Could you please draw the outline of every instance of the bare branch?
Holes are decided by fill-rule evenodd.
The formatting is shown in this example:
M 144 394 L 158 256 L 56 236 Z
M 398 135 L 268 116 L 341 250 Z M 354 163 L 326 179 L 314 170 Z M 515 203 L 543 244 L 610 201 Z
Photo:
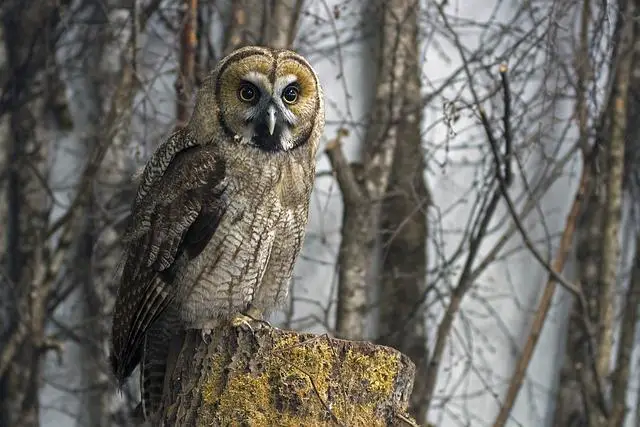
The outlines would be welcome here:
M 352 167 L 348 162 L 341 148 L 341 138 L 346 135 L 345 131 L 341 130 L 336 138 L 326 144 L 326 153 L 330 160 L 333 172 L 341 189 L 345 204 L 353 205 L 354 206 L 366 203 L 366 197 L 354 174 Z

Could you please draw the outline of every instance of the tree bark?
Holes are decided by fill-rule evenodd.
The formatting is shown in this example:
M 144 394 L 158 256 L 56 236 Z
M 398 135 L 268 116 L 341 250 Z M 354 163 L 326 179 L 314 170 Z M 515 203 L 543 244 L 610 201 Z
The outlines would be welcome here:
M 371 119 L 364 139 L 363 160 L 362 168 L 356 171 L 342 159 L 339 143 L 328 144 L 327 151 L 341 190 L 344 204 L 342 234 L 338 258 L 338 290 L 336 332 L 338 336 L 347 339 L 364 339 L 366 316 L 369 307 L 368 294 L 369 273 L 380 226 L 381 203 L 388 186 L 395 152 L 399 137 L 399 124 L 404 103 L 404 93 L 407 65 L 414 46 L 411 28 L 415 27 L 415 22 L 410 18 L 418 13 L 418 3 L 408 0 L 395 0 L 379 3 L 381 33 L 379 64 Z
M 291 48 L 294 40 L 302 8 L 303 0 L 278 0 L 257 2 L 253 0 L 238 0 L 233 2 L 231 18 L 226 32 L 227 36 L 224 45 L 224 53 L 227 54 L 236 49 L 251 44 L 262 45 L 274 48 L 287 49 Z
M 232 6 L 232 15 L 226 33 L 226 39 L 224 43 L 223 55 L 227 55 L 236 49 L 249 44 L 259 44 L 263 37 L 267 10 L 264 1 L 244 0 L 235 0 Z
M 7 200 L 6 196 L 7 182 L 7 163 L 6 159 L 9 152 L 9 125 L 7 116 L 0 116 L 0 200 Z M 9 333 L 9 327 L 11 323 L 10 309 L 8 304 L 10 296 L 9 287 L 4 285 L 0 279 L 0 342 L 3 342 L 2 338 Z M 0 75 L 6 75 L 7 70 L 6 57 L 4 42 L 3 28 L 0 24 Z M 8 211 L 6 203 L 0 203 L 0 224 L 7 224 L 7 219 Z M 0 227 L 0 242 L 5 242 L 7 232 L 5 227 Z M 0 265 L 4 266 L 6 255 L 4 249 L 0 253 Z
M 302 0 L 275 0 L 271 7 L 270 18 L 266 26 L 266 40 L 269 46 L 275 48 L 289 48 L 293 43 L 296 30 L 296 24 L 298 20 L 302 2 Z
M 87 196 L 77 208 L 78 212 L 77 230 L 73 238 L 75 245 L 73 279 L 81 294 L 81 318 L 76 320 L 82 327 L 83 333 L 78 364 L 82 375 L 83 392 L 81 398 L 79 423 L 99 427 L 111 425 L 115 391 L 109 375 L 109 368 L 104 357 L 104 351 L 109 332 L 109 326 L 106 321 L 115 297 L 109 288 L 120 257 L 117 250 L 106 252 L 104 247 L 114 247 L 117 234 L 110 217 L 113 211 L 121 211 L 131 203 L 128 196 L 133 194 L 131 178 L 133 171 L 132 164 L 128 158 L 133 99 L 137 85 L 132 68 L 135 40 L 134 31 L 114 31 L 118 18 L 124 10 L 87 1 L 84 6 L 93 24 L 83 35 L 87 42 L 82 60 L 82 90 L 85 94 L 84 109 L 86 127 L 79 151 L 82 156 L 78 161 L 87 162 L 94 147 L 103 146 L 108 147 L 94 180 L 85 189 Z
M 584 83 L 577 86 L 584 92 L 577 100 L 582 106 L 578 112 L 581 134 L 596 133 L 596 139 L 592 153 L 586 157 L 584 166 L 593 178 L 585 199 L 585 205 L 578 228 L 576 247 L 577 247 L 578 280 L 582 288 L 587 307 L 582 307 L 574 301 L 570 316 L 564 362 L 560 376 L 559 390 L 553 425 L 559 427 L 573 423 L 592 426 L 619 426 L 622 421 L 620 409 L 616 403 L 625 401 L 627 384 L 623 381 L 612 382 L 611 395 L 622 397 L 618 399 L 606 399 L 604 389 L 610 377 L 610 365 L 613 351 L 614 317 L 614 308 L 620 247 L 618 239 L 621 216 L 623 169 L 625 162 L 625 144 L 634 143 L 633 139 L 629 137 L 626 127 L 627 120 L 634 120 L 627 108 L 627 98 L 633 85 L 631 61 L 637 61 L 637 55 L 632 48 L 638 33 L 638 24 L 631 19 L 635 9 L 634 1 L 621 2 L 610 69 L 614 70 L 612 95 L 594 132 L 588 130 L 585 97 L 588 89 Z M 588 56 L 588 22 L 583 22 L 581 50 L 577 55 L 584 62 Z M 590 73 L 590 65 L 578 64 L 577 74 L 579 83 Z M 586 331 L 584 318 L 597 327 L 596 331 Z M 589 2 L 584 2 L 583 17 L 589 14 Z M 610 414 L 608 400 L 615 405 L 616 413 Z M 620 373 L 624 366 L 616 366 L 616 372 Z M 624 348 L 618 355 L 624 354 Z
M 309 426 L 330 425 L 356 425 L 379 426 L 416 425 L 406 414 L 416 368 L 409 358 L 393 349 L 364 342 L 345 341 L 327 337 L 263 327 L 251 331 L 244 329 L 227 327 L 216 331 L 203 342 L 199 331 L 191 330 L 186 332 L 175 365 L 171 360 L 168 368 L 161 412 L 165 425 L 196 426 L 249 425 Z
M 587 336 L 582 320 L 585 315 L 590 321 L 597 321 L 591 314 L 596 312 L 597 290 L 597 280 L 600 273 L 601 256 L 600 251 L 600 243 L 602 239 L 602 218 L 605 201 L 605 192 L 599 179 L 595 179 L 597 170 L 603 170 L 607 165 L 595 165 L 600 159 L 595 148 L 589 147 L 588 105 L 586 99 L 590 85 L 589 28 L 591 24 L 591 1 L 585 1 L 582 5 L 580 39 L 579 49 L 576 53 L 576 114 L 580 136 L 580 143 L 583 153 L 583 166 L 590 177 L 589 184 L 585 192 L 584 203 L 576 228 L 576 248 L 577 278 L 587 303 L 587 312 L 574 300 L 569 314 L 564 360 L 560 371 L 559 390 L 557 396 L 553 426 L 561 427 L 575 423 L 586 423 L 585 404 L 583 398 L 593 396 L 594 388 L 593 369 L 586 369 L 590 355 L 588 340 L 594 338 Z M 583 388 L 589 386 L 591 392 L 583 393 Z M 605 142 L 597 139 L 594 146 Z M 605 132 L 601 129 L 598 136 Z
M 638 323 L 638 316 L 640 301 L 640 236 L 636 236 L 635 243 L 635 254 L 631 277 L 629 283 L 624 299 L 618 346 L 618 353 L 616 359 L 616 365 L 612 375 L 612 410 L 608 425 L 611 427 L 623 427 L 627 413 L 627 394 L 629 383 L 629 376 L 631 369 L 631 359 Z
M 184 0 L 184 10 L 180 32 L 180 49 L 181 47 L 179 70 L 175 85 L 177 97 L 176 114 L 177 128 L 181 128 L 185 126 L 189 119 L 191 107 L 191 102 L 194 94 L 196 79 L 196 55 L 198 40 L 198 24 L 197 20 L 198 0 Z
M 47 345 L 45 339 L 46 305 L 50 290 L 44 279 L 48 254 L 46 243 L 48 218 L 51 204 L 47 186 L 49 141 L 45 141 L 41 133 L 45 128 L 45 119 L 42 113 L 48 93 L 38 89 L 46 78 L 45 68 L 52 64 L 61 10 L 68 2 L 38 1 L 10 1 L 3 3 L 1 12 L 8 74 L 2 96 L 4 103 L 0 111 L 9 113 L 9 135 L 6 158 L 10 166 L 7 172 L 6 280 L 1 279 L 10 300 L 4 308 L 10 311 L 8 319 L 12 320 L 0 338 L 1 359 L 0 368 L 0 425 L 38 426 L 39 422 L 39 400 L 41 357 L 46 351 Z
M 632 68 L 632 46 L 634 35 L 634 26 L 635 6 L 632 1 L 626 1 L 626 6 L 619 16 L 621 23 L 621 35 L 618 41 L 618 56 L 615 60 L 616 64 L 615 86 L 611 114 L 611 132 L 607 152 L 606 191 L 606 202 L 603 221 L 602 262 L 599 280 L 599 332 L 597 336 L 597 373 L 602 378 L 608 378 L 610 371 L 611 356 L 614 349 L 615 295 L 617 284 L 617 273 L 620 255 L 619 234 L 621 217 L 622 195 L 622 180 L 624 164 L 625 139 L 627 124 L 627 107 L 628 91 Z
M 411 399 L 410 411 L 413 417 L 420 422 L 425 421 L 427 409 L 426 388 L 427 366 L 429 353 L 425 310 L 421 302 L 426 298 L 427 284 L 427 241 L 428 235 L 427 212 L 430 202 L 430 196 L 425 179 L 425 164 L 422 147 L 421 126 L 422 108 L 420 70 L 420 58 L 418 40 L 418 13 L 413 13 L 407 21 L 407 31 L 413 39 L 407 57 L 408 62 L 403 111 L 399 123 L 398 140 L 388 188 L 382 208 L 382 267 L 380 289 L 380 325 L 380 337 L 378 343 L 395 348 L 409 356 L 416 365 L 416 379 Z

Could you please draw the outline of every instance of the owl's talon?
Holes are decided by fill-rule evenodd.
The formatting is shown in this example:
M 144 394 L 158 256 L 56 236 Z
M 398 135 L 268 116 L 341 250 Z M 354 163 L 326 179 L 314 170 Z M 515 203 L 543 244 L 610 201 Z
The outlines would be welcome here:
M 266 321 L 261 319 L 257 319 L 251 316 L 246 314 L 240 313 L 234 317 L 231 323 L 234 327 L 250 331 L 253 335 L 256 329 L 273 328 L 270 323 Z
M 209 344 L 209 342 L 210 336 L 213 330 L 208 328 L 203 328 L 201 331 L 201 336 L 202 340 L 205 344 Z
M 262 328 L 277 329 L 277 328 L 270 324 L 268 321 L 260 319 L 256 319 L 254 320 L 260 324 Z
M 254 333 L 253 327 L 252 327 L 250 322 L 254 319 L 250 317 L 243 314 L 238 314 L 233 318 L 231 323 L 233 327 L 238 328 L 249 331 L 252 333 Z

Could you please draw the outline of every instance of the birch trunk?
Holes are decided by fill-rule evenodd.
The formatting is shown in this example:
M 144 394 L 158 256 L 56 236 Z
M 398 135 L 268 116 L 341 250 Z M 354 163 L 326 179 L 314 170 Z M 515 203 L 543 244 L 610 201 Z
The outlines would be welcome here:
M 363 164 L 361 174 L 339 159 L 339 144 L 330 144 L 327 149 L 342 192 L 344 208 L 343 214 L 342 235 L 338 258 L 339 269 L 336 332 L 338 336 L 347 339 L 363 339 L 365 335 L 366 314 L 369 308 L 368 293 L 371 264 L 374 257 L 374 248 L 380 224 L 381 202 L 387 190 L 399 135 L 399 124 L 401 120 L 408 63 L 416 58 L 410 56 L 414 51 L 413 33 L 411 29 L 415 27 L 415 21 L 409 18 L 417 14 L 418 3 L 407 0 L 394 0 L 378 3 L 380 14 L 380 47 L 375 94 L 370 122 L 364 140 Z
M 578 276 L 587 306 L 583 308 L 574 301 L 570 316 L 564 362 L 562 367 L 554 420 L 554 425 L 558 427 L 576 423 L 592 426 L 610 425 L 615 426 L 622 425 L 619 410 L 615 415 L 609 414 L 611 399 L 605 397 L 611 371 L 610 366 L 614 349 L 614 314 L 620 253 L 619 232 L 620 228 L 625 145 L 633 141 L 629 139 L 626 125 L 630 112 L 627 106 L 631 79 L 632 61 L 636 60 L 632 45 L 637 37 L 637 26 L 631 18 L 636 8 L 632 1 L 621 3 L 615 46 L 611 60 L 613 75 L 613 95 L 603 114 L 604 120 L 597 125 L 595 147 L 590 155 L 585 157 L 584 168 L 590 168 L 591 182 L 578 230 L 577 252 Z M 588 135 L 586 111 L 579 113 L 581 134 Z M 626 382 L 618 380 L 613 395 L 626 396 Z M 583 22 L 582 39 L 582 53 L 588 48 L 587 30 L 588 24 Z M 578 68 L 579 83 L 590 67 L 587 62 L 583 68 Z M 596 326 L 594 331 L 585 330 L 585 320 Z M 589 11 L 588 1 L 583 5 L 583 15 Z M 583 92 L 578 99 L 578 105 L 585 102 Z M 586 91 L 585 84 L 578 84 L 582 91 Z M 586 103 L 578 108 L 586 109 Z M 624 368 L 617 366 L 616 372 Z M 629 332 L 623 329 L 622 335 Z M 619 356 L 624 356 L 624 350 Z
M 429 351 L 428 346 L 425 309 L 421 302 L 426 298 L 427 284 L 427 210 L 430 204 L 430 197 L 425 180 L 425 163 L 423 155 L 421 133 L 421 112 L 423 104 L 420 94 L 420 57 L 418 41 L 418 14 L 414 13 L 408 18 L 406 31 L 411 34 L 412 44 L 407 56 L 407 71 L 403 111 L 398 127 L 398 140 L 388 187 L 382 211 L 382 270 L 380 287 L 381 291 L 380 318 L 380 343 L 397 349 L 410 357 L 416 365 L 416 379 L 411 400 L 410 413 L 420 422 L 425 421 L 427 408 L 425 384 Z

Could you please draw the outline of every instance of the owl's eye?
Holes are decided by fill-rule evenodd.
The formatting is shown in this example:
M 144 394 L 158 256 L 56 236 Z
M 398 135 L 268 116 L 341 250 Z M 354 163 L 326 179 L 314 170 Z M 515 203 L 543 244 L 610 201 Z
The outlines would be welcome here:
M 245 102 L 252 102 L 256 100 L 258 92 L 258 90 L 253 84 L 249 83 L 244 83 L 240 86 L 238 94 L 239 99 Z
M 282 93 L 282 99 L 288 104 L 293 104 L 297 102 L 299 94 L 299 89 L 296 84 L 292 84 L 288 86 L 287 86 Z

